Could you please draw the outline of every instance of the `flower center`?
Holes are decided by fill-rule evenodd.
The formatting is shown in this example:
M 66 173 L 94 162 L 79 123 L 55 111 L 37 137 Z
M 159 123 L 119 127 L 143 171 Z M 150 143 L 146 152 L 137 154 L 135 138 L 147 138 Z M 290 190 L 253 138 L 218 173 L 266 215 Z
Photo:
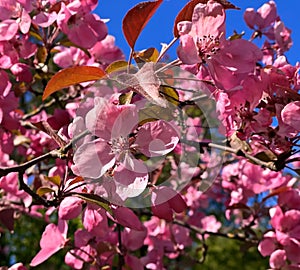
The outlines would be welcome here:
M 205 63 L 207 59 L 211 58 L 212 55 L 218 53 L 216 52 L 220 50 L 219 45 L 220 47 L 220 42 L 219 37 L 214 37 L 214 36 L 209 34 L 208 36 L 204 35 L 202 38 L 198 37 L 196 43 L 199 51 L 199 55 L 203 61 Z
M 117 138 L 113 138 L 110 142 L 111 148 L 111 153 L 112 153 L 117 156 L 119 156 L 123 153 L 130 151 L 129 139 L 126 137 L 121 136 Z

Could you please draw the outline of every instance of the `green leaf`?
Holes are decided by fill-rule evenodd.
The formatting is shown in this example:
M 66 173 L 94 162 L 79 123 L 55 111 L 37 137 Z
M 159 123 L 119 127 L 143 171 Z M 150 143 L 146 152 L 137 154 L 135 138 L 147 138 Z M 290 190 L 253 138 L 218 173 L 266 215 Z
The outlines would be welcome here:
M 43 186 L 39 188 L 38 188 L 36 192 L 39 196 L 42 196 L 48 193 L 56 192 L 55 191 L 55 190 L 51 188 Z
M 137 63 L 152 62 L 156 62 L 159 56 L 159 51 L 155 48 L 148 48 L 148 49 L 133 53 L 133 56 L 136 62 Z
M 121 94 L 119 97 L 119 102 L 121 105 L 130 104 L 133 96 L 133 91 L 129 91 L 129 92 Z
M 106 200 L 99 196 L 95 194 L 85 193 L 72 193 L 76 196 L 88 202 L 93 203 L 98 205 L 109 213 L 112 214 L 112 211 L 110 207 L 110 203 Z
M 115 72 L 122 71 L 126 71 L 126 70 L 128 63 L 126 61 L 122 60 L 118 60 L 118 61 L 113 62 L 109 65 L 106 67 L 105 72 L 108 74 Z
M 56 176 L 48 177 L 49 176 L 44 176 L 45 180 L 48 181 L 49 181 L 57 186 L 60 186 L 61 182 L 61 179 L 59 175 L 54 175 Z
M 175 88 L 168 86 L 160 86 L 160 92 L 168 101 L 176 106 L 178 106 L 180 103 L 179 99 L 179 95 Z

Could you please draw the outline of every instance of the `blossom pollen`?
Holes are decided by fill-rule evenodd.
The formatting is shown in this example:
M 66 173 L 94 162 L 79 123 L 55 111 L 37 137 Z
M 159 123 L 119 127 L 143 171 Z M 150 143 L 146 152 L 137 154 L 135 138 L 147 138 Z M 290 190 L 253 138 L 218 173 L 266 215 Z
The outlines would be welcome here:
M 126 137 L 120 136 L 120 137 L 112 139 L 109 144 L 111 148 L 111 153 L 115 155 L 120 155 L 122 153 L 129 152 L 130 150 L 129 139 Z

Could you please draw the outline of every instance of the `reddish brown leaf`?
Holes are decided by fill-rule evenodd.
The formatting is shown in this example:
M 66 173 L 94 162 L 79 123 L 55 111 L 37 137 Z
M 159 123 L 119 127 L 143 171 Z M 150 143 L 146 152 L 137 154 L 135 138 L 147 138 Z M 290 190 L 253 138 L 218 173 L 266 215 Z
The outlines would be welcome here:
M 191 1 L 187 3 L 184 7 L 178 14 L 175 19 L 173 30 L 174 37 L 178 38 L 179 36 L 178 30 L 177 28 L 177 24 L 182 21 L 192 21 L 192 17 L 194 9 L 197 4 L 202 3 L 204 4 L 208 2 L 208 0 L 191 0 Z M 223 5 L 224 9 L 240 9 L 226 0 L 216 0 L 216 2 L 218 2 Z
M 129 46 L 133 49 L 138 37 L 143 29 L 146 25 L 157 9 L 163 1 L 164 0 L 156 0 L 158 1 L 148 2 L 144 2 L 140 3 L 128 11 L 123 20 L 122 25 L 123 32 L 127 42 L 128 42 Z
M 75 67 L 67 68 L 60 71 L 53 76 L 48 83 L 44 91 L 43 97 L 42 99 L 44 100 L 49 96 L 55 92 L 63 88 L 80 83 L 85 82 L 97 80 L 103 78 L 106 74 L 101 68 L 89 66 L 77 66 Z
M 262 201 L 263 202 L 264 202 L 270 198 L 276 196 L 280 194 L 288 191 L 289 189 L 290 191 L 290 187 L 285 186 L 277 188 L 276 189 L 272 190 L 271 191 Z

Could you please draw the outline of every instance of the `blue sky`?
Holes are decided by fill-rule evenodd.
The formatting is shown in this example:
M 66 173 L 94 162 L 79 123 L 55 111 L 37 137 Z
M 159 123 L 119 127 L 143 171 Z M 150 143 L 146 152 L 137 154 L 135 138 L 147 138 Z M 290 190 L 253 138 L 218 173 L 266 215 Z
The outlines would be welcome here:
M 164 1 L 142 33 L 136 45 L 136 50 L 147 49 L 145 48 L 154 47 L 160 50 L 160 43 L 167 43 L 171 41 L 173 37 L 172 33 L 174 20 L 177 14 L 188 1 L 186 0 L 164 0 Z M 107 18 L 111 20 L 108 23 L 109 33 L 115 36 L 117 44 L 127 56 L 129 52 L 129 48 L 123 36 L 121 23 L 124 16 L 130 8 L 142 1 L 132 0 L 99 0 L 99 3 L 96 12 L 102 18 Z M 288 59 L 292 65 L 293 64 L 300 60 L 300 13 L 300 0 L 289 0 L 287 1 L 281 0 L 276 1 L 278 13 L 285 24 L 288 28 L 292 29 L 293 46 L 287 54 Z M 227 37 L 231 34 L 234 29 L 238 32 L 246 31 L 246 35 L 245 38 L 248 38 L 251 32 L 246 26 L 243 20 L 243 14 L 246 8 L 249 7 L 258 8 L 267 1 L 261 0 L 253 0 L 249 1 L 243 0 L 231 0 L 232 3 L 241 8 L 241 10 L 227 10 Z M 175 47 L 171 52 L 171 56 L 175 58 Z

